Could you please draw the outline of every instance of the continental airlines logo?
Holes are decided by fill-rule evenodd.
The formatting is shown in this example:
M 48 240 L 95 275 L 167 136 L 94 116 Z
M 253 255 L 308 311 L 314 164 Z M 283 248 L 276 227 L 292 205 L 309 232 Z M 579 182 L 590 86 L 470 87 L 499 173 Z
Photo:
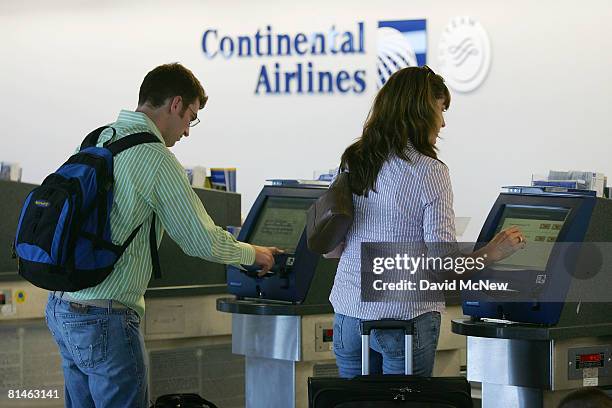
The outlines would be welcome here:
M 254 75 L 253 93 L 257 95 L 328 94 L 363 94 L 366 90 L 367 67 L 374 65 L 366 57 L 365 22 L 356 22 L 353 26 L 338 27 L 334 24 L 324 31 L 300 32 L 286 32 L 276 31 L 271 24 L 252 32 L 238 35 L 224 32 L 217 28 L 211 28 L 204 31 L 201 44 L 204 56 L 208 59 L 242 60 L 247 59 L 259 59 L 263 62 Z M 379 37 L 382 26 L 390 29 L 383 31 L 385 48 L 378 53 L 378 77 L 386 77 L 396 70 L 406 65 L 425 64 L 425 20 L 415 20 L 421 22 L 415 26 L 410 20 L 379 23 Z M 358 57 L 356 67 L 342 67 L 340 61 L 346 61 L 347 57 Z M 406 39 L 402 42 L 390 37 L 389 30 L 395 30 Z M 330 70 L 319 68 L 319 62 L 324 60 L 324 65 L 338 67 Z M 413 34 L 407 36 L 407 32 L 417 32 L 422 38 Z M 329 63 L 335 59 L 336 63 Z M 419 27 L 420 32 L 414 28 Z
M 393 73 L 400 69 L 411 66 L 421 66 L 426 64 L 426 20 L 402 20 L 398 21 L 380 21 L 378 24 L 377 40 L 378 44 L 377 63 L 377 85 L 379 89 Z

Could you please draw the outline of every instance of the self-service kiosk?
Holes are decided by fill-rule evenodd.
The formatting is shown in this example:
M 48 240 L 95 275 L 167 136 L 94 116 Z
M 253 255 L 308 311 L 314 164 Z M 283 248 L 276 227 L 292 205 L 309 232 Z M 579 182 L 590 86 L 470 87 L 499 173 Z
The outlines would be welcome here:
M 612 241 L 612 200 L 583 195 L 567 194 L 518 194 L 506 193 L 500 195 L 487 217 L 478 240 L 483 245 L 502 229 L 515 225 L 521 229 L 527 240 L 526 248 L 484 270 L 474 278 L 509 282 L 508 290 L 501 292 L 481 292 L 464 296 L 463 311 L 472 318 L 453 320 L 452 331 L 467 336 L 467 373 L 469 381 L 482 382 L 482 407 L 556 407 L 559 401 L 572 390 L 584 386 L 612 386 L 612 291 L 612 253 L 609 246 Z
M 285 253 L 277 258 L 277 263 L 266 276 L 257 279 L 256 274 L 235 266 L 229 266 L 227 274 L 228 291 L 241 299 L 262 299 L 287 302 L 294 304 L 327 304 L 327 300 L 335 272 L 337 262 L 326 259 L 308 250 L 304 232 L 306 223 L 306 213 L 311 204 L 326 190 L 318 186 L 265 186 L 252 207 L 238 236 L 238 240 L 261 246 L 272 246 L 282 249 Z
M 337 265 L 337 260 L 326 259 L 308 250 L 305 237 L 306 213 L 311 204 L 325 191 L 324 187 L 314 185 L 264 186 L 252 207 L 238 236 L 238 240 L 261 246 L 273 246 L 285 251 L 268 274 L 262 277 L 257 276 L 256 270 L 246 265 L 228 267 L 227 278 L 228 291 L 237 297 L 222 299 L 217 302 L 217 310 L 232 313 L 232 349 L 234 353 L 245 356 L 245 385 L 246 407 L 286 408 L 307 406 L 307 377 L 315 375 L 334 375 L 336 371 L 334 357 L 331 351 L 333 327 L 333 310 L 328 300 Z

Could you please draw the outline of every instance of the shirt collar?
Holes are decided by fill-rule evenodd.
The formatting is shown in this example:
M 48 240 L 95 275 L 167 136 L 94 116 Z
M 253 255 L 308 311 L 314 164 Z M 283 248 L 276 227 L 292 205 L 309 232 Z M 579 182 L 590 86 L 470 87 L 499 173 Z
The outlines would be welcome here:
M 156 125 L 145 113 L 132 111 L 128 110 L 121 110 L 117 119 L 117 122 L 122 122 L 127 123 L 131 125 L 138 125 L 146 127 L 148 130 L 160 139 L 160 141 L 165 142 L 159 130 Z

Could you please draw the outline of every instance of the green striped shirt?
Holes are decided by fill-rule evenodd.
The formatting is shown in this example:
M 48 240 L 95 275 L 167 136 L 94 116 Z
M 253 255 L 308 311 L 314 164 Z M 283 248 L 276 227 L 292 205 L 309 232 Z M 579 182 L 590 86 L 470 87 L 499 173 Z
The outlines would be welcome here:
M 232 235 L 214 224 L 200 200 L 192 189 L 181 164 L 165 145 L 160 132 L 154 123 L 143 113 L 123 110 L 112 127 L 117 129 L 113 141 L 130 134 L 146 131 L 154 134 L 163 142 L 139 145 L 125 151 L 114 158 L 114 200 L 110 218 L 113 244 L 123 244 L 134 229 L 143 224 L 141 229 L 116 264 L 112 273 L 99 285 L 69 294 L 74 300 L 113 299 L 135 310 L 142 319 L 145 309 L 144 294 L 152 273 L 152 267 L 149 243 L 149 231 L 153 215 L 157 214 L 156 230 L 158 247 L 165 229 L 170 237 L 181 247 L 186 254 L 221 263 L 232 264 L 253 264 L 255 259 L 255 251 L 251 245 L 236 241 Z M 98 146 L 111 138 L 112 131 L 108 129 L 101 134 Z

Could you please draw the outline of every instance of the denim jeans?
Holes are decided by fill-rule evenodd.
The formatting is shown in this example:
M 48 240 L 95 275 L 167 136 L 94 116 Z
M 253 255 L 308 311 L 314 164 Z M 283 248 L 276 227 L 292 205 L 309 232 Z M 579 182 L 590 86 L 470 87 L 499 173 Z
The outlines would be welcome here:
M 337 313 L 334 320 L 333 337 L 333 346 L 340 377 L 351 378 L 361 374 L 361 348 L 360 319 L 347 316 Z M 405 357 L 404 348 L 404 332 L 400 330 L 373 330 L 370 339 L 370 374 L 403 374 Z M 439 312 L 428 312 L 418 316 L 414 319 L 413 350 L 413 374 L 424 376 L 432 375 L 437 344 L 439 336 L 441 317 Z
M 79 408 L 148 408 L 147 375 L 144 341 L 139 329 L 140 319 L 134 310 L 128 309 L 93 307 L 82 308 L 71 305 L 69 301 L 57 298 L 51 292 L 46 309 L 47 325 L 59 347 L 65 383 L 65 406 Z

